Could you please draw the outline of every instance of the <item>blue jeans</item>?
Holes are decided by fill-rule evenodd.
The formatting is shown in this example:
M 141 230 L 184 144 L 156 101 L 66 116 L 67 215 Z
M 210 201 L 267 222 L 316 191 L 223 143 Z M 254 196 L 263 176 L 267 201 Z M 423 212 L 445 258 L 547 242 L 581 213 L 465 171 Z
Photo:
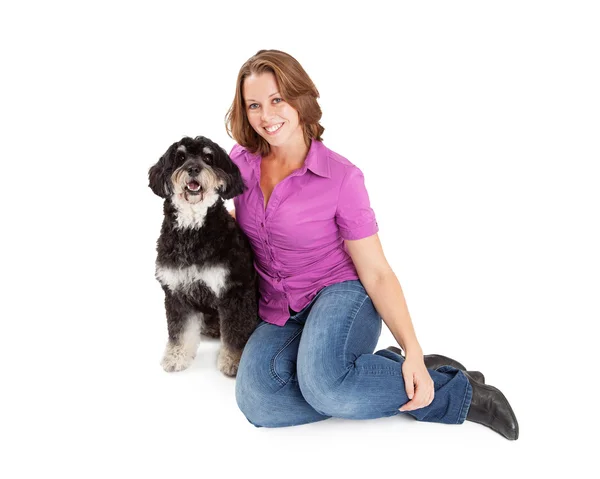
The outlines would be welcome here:
M 243 351 L 236 379 L 236 398 L 239 408 L 254 426 L 278 427 L 311 423 L 332 417 L 356 419 L 369 419 L 407 413 L 421 421 L 461 424 L 465 421 L 472 397 L 472 388 L 466 376 L 456 369 L 449 366 L 428 370 L 434 382 L 435 396 L 430 405 L 413 411 L 399 412 L 399 408 L 408 401 L 402 374 L 403 357 L 388 350 L 373 352 L 381 332 L 382 321 L 360 281 L 352 280 L 324 287 L 302 311 L 293 314 L 283 327 L 263 322 L 255 329 Z

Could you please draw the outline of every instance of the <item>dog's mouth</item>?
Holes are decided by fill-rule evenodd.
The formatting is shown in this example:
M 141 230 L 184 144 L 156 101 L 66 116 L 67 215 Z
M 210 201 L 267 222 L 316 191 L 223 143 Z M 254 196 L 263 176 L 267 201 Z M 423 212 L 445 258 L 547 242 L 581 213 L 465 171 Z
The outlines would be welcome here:
M 193 195 L 200 195 L 203 191 L 201 184 L 194 180 L 190 180 L 186 185 L 186 189 L 185 187 L 187 193 Z

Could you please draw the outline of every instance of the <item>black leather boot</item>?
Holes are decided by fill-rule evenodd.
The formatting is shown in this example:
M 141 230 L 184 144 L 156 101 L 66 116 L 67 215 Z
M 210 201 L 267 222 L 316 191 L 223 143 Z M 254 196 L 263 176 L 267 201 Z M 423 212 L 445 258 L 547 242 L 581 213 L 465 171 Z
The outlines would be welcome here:
M 488 427 L 510 440 L 518 440 L 519 430 L 517 419 L 508 401 L 501 391 L 490 385 L 483 384 L 475 380 L 466 370 L 464 373 L 467 377 L 472 387 L 473 394 L 470 406 L 467 415 L 466 420 L 478 423 Z
M 457 361 L 442 355 L 433 354 L 431 355 L 424 355 L 424 362 L 428 370 L 429 369 L 437 369 L 442 366 L 447 365 L 463 371 L 467 368 Z M 480 371 L 468 371 L 473 379 L 482 383 L 485 383 L 485 377 Z M 400 348 L 393 346 L 385 348 L 405 358 L 403 351 Z

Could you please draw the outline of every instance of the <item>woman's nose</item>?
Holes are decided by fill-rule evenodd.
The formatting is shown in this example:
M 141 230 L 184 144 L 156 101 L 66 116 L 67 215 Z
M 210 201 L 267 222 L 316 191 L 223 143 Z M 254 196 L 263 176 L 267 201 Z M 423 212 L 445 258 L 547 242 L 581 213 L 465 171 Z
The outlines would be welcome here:
M 262 108 L 261 115 L 261 119 L 263 122 L 267 122 L 272 118 L 273 114 L 273 110 L 271 105 L 267 105 Z

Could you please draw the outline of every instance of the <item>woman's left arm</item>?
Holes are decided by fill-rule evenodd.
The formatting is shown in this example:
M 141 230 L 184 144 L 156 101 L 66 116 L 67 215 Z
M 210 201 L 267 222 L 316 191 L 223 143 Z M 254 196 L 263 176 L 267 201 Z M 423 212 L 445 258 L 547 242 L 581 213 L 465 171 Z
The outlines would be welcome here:
M 406 391 L 410 401 L 399 410 L 404 411 L 417 409 L 429 405 L 434 398 L 434 391 L 433 382 L 425 366 L 421 347 L 417 339 L 400 283 L 386 260 L 378 235 L 375 234 L 366 238 L 355 240 L 344 240 L 348 251 L 352 259 L 361 282 L 379 314 L 382 318 L 396 340 L 405 351 L 406 357 L 402 367 Z

